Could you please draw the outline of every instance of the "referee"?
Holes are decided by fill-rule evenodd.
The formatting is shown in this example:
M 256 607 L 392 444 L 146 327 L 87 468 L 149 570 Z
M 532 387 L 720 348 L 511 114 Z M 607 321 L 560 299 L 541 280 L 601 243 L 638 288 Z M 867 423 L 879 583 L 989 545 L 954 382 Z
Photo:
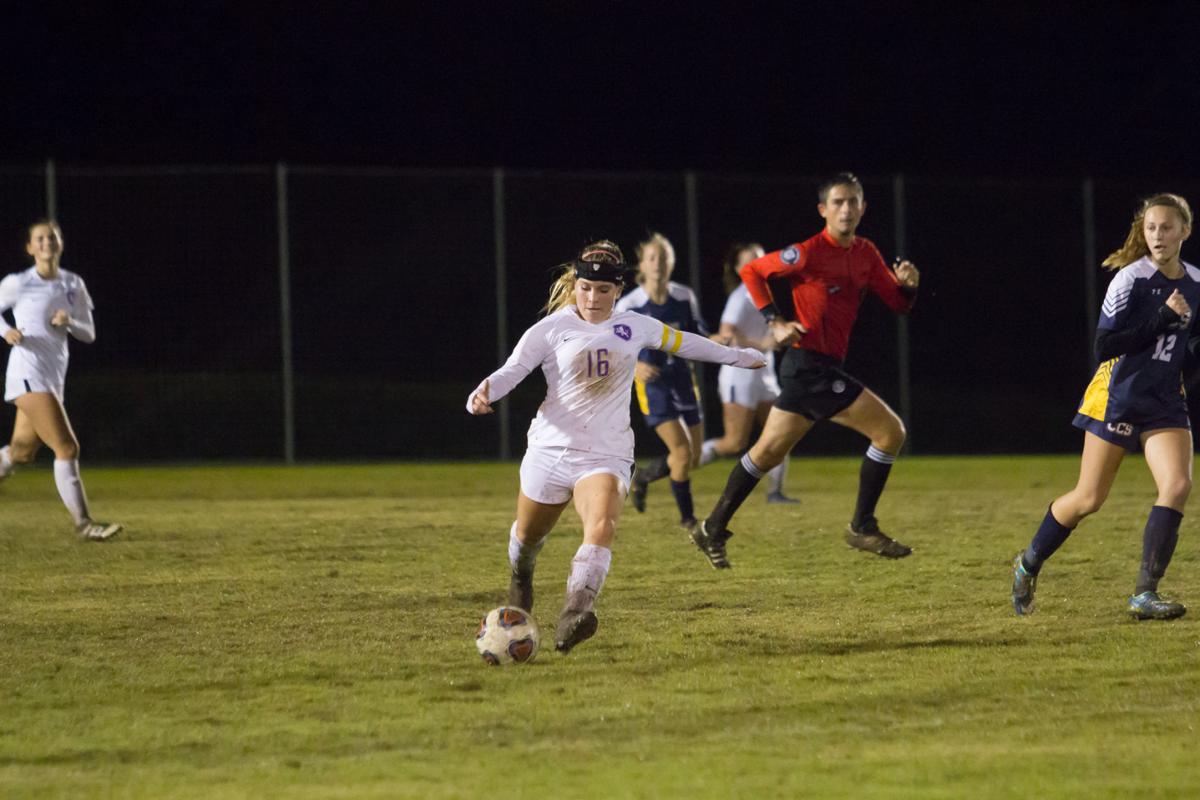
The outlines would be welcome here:
M 830 420 L 867 436 L 871 442 L 862 462 L 856 508 L 843 536 L 849 546 L 889 558 L 904 558 L 912 549 L 881 532 L 874 512 L 892 465 L 906 438 L 902 420 L 883 400 L 842 369 L 851 331 L 863 297 L 869 289 L 896 313 L 907 313 L 914 303 L 919 280 L 918 268 L 906 259 L 890 270 L 873 242 L 855 234 L 866 208 L 862 184 L 853 174 L 843 172 L 819 186 L 817 210 L 827 225 L 817 236 L 749 262 L 739 272 L 755 305 L 769 321 L 771 332 L 781 345 L 790 345 L 780 367 L 781 392 L 770 411 L 760 437 L 732 471 L 723 492 L 709 516 L 692 527 L 691 537 L 716 569 L 729 568 L 725 543 L 732 534 L 726 525 L 765 473 L 780 463 L 819 420 Z M 790 310 L 782 301 L 778 306 L 767 283 L 782 281 L 790 288 Z M 794 319 L 784 319 L 784 309 L 793 312 Z

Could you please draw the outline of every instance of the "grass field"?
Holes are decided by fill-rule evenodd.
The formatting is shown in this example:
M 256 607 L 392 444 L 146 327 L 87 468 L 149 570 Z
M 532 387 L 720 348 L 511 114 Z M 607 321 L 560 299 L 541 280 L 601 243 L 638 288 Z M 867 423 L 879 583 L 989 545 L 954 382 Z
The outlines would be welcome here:
M 598 636 L 564 658 L 547 646 L 531 666 L 489 669 L 476 655 L 472 638 L 480 614 L 502 602 L 507 584 L 506 539 L 514 504 L 516 465 L 474 464 L 84 470 L 97 515 L 126 522 L 127 534 L 107 545 L 74 542 L 47 468 L 26 470 L 0 486 L 0 797 L 517 797 L 1194 798 L 1200 795 L 1200 766 L 1194 752 L 1200 715 L 1200 609 L 1174 623 L 1135 623 L 1124 617 L 1153 486 L 1140 459 L 1130 459 L 1107 506 L 1081 529 L 1041 574 L 1038 615 L 1019 620 L 1009 606 L 1010 558 L 1031 536 L 1050 498 L 1073 483 L 1078 458 L 910 458 L 899 461 L 879 512 L 886 528 L 917 549 L 911 558 L 895 563 L 847 549 L 840 539 L 856 485 L 857 459 L 794 459 L 789 483 L 804 503 L 794 508 L 767 507 L 758 491 L 735 520 L 730 572 L 715 573 L 675 526 L 667 487 L 652 486 L 649 512 L 623 517 L 610 578 L 598 603 Z M 580 531 L 570 511 L 539 558 L 537 616 L 551 631 Z M 1188 520 L 1163 593 L 1200 605 L 1200 562 L 1195 525 Z M 733 462 L 722 462 L 694 476 L 698 508 L 709 508 Z

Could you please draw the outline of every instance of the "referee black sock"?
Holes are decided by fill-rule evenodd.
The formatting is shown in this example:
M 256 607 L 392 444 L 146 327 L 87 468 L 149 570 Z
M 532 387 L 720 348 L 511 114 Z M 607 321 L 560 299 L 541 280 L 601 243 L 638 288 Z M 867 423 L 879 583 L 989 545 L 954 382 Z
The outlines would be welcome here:
M 860 479 L 858 495 L 852 523 L 853 528 L 857 531 L 862 531 L 864 525 L 875 523 L 874 513 L 878 501 L 886 484 L 895 457 L 871 445 L 864 457 L 860 469 Z
M 658 480 L 668 475 L 670 470 L 666 456 L 660 456 L 649 461 L 645 467 L 640 467 L 639 470 L 644 481 L 648 483 Z
M 706 521 L 706 530 L 711 534 L 717 531 L 723 531 L 740 506 L 754 489 L 765 473 L 755 465 L 747 453 L 732 470 L 724 490 Z
M 1152 507 L 1144 529 L 1143 552 L 1135 593 L 1140 594 L 1146 591 L 1157 591 L 1158 584 L 1171 560 L 1178 540 L 1178 532 L 1183 513 L 1170 508 L 1156 505 Z
M 676 481 L 672 479 L 670 482 L 671 490 L 680 513 L 680 518 L 682 523 L 689 523 L 695 520 L 694 513 L 693 499 L 690 489 L 690 480 L 680 481 Z

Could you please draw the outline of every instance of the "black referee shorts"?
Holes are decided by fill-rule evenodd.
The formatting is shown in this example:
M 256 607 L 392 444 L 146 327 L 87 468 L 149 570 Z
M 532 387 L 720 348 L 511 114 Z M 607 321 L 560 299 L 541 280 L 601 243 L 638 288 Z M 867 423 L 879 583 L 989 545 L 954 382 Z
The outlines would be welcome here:
M 773 405 L 784 411 L 800 414 L 815 421 L 831 418 L 850 406 L 864 390 L 863 384 L 843 370 L 841 361 L 833 357 L 799 348 L 789 348 L 784 356 L 780 368 L 781 393 Z

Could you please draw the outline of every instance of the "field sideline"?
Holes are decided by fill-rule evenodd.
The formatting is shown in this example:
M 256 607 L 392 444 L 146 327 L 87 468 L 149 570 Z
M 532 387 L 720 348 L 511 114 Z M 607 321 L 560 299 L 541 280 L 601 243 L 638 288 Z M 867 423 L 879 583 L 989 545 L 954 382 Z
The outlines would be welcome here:
M 654 484 L 645 516 L 627 507 L 599 611 L 598 636 L 564 658 L 545 645 L 534 665 L 489 669 L 474 652 L 473 633 L 482 612 L 501 603 L 507 585 L 506 540 L 514 505 L 516 465 L 491 463 L 84 469 L 96 516 L 123 520 L 129 531 L 108 545 L 76 543 L 46 467 L 22 471 L 0 487 L 0 797 L 458 798 L 533 797 L 1177 798 L 1199 796 L 1200 766 L 1194 752 L 1200 718 L 1200 549 L 1197 524 L 1188 516 L 1163 593 L 1192 605 L 1190 615 L 1174 623 L 1134 623 L 1123 615 L 1141 552 L 1141 528 L 1155 490 L 1141 458 L 1128 458 L 1111 498 L 1042 572 L 1036 616 L 1018 620 L 1008 604 L 1009 561 L 1032 534 L 1049 500 L 1074 483 L 1078 457 L 901 458 L 879 509 L 884 528 L 916 548 L 909 560 L 890 562 L 845 548 L 839 536 L 853 503 L 859 459 L 793 459 L 789 484 L 802 506 L 766 506 L 760 487 L 735 521 L 728 572 L 714 572 L 677 527 L 667 486 Z M 551 633 L 580 528 L 569 511 L 539 558 L 535 615 Z M 733 462 L 718 462 L 693 476 L 698 510 L 710 508 Z

